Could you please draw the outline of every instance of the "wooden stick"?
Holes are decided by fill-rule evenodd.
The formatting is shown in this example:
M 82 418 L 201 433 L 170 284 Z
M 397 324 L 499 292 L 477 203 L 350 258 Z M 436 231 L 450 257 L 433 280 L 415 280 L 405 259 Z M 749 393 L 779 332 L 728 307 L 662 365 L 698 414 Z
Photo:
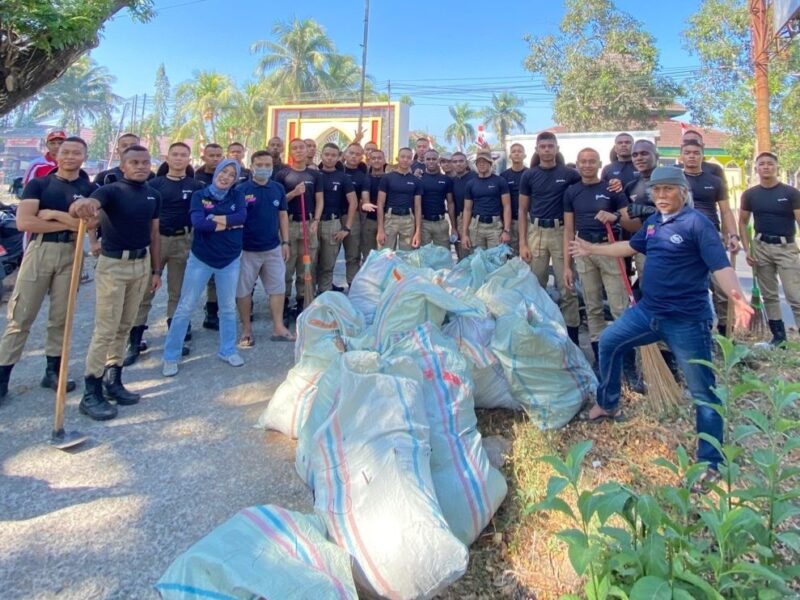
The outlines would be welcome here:
M 66 397 L 66 391 L 68 375 L 68 367 L 76 299 L 80 279 L 83 256 L 83 241 L 86 231 L 86 221 L 80 219 L 78 227 L 67 302 L 65 323 L 61 354 L 61 358 L 56 395 L 53 431 L 53 436 L 63 435 L 64 416 Z
M 304 255 L 303 253 L 304 299 L 305 306 L 307 306 L 314 300 L 311 270 L 311 262 L 309 252 L 309 229 L 307 224 L 304 194 L 301 194 L 301 220 Z
M 733 340 L 735 336 L 735 325 L 736 321 L 735 318 L 734 303 L 727 295 L 727 290 L 722 290 L 726 295 L 727 300 L 726 321 L 726 338 Z M 735 273 L 736 265 L 736 259 L 737 253 L 731 252 L 730 255 L 730 262 Z

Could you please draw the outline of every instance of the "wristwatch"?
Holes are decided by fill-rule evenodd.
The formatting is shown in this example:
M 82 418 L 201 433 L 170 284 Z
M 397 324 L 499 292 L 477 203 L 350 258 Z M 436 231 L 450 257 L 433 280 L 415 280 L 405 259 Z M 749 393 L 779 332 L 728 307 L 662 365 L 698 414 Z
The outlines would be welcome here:
M 291 244 L 287 241 L 282 241 L 281 244 L 282 246 L 286 245 L 284 246 L 288 246 Z
M 504 233 L 511 235 L 510 234 L 510 230 L 508 229 L 504 229 L 503 232 Z
M 346 232 L 349 233 L 351 232 L 351 230 L 350 228 L 346 226 L 342 226 L 341 229 Z
M 158 275 L 159 277 L 162 276 L 163 272 L 163 270 L 157 270 L 153 269 L 151 272 L 152 275 Z

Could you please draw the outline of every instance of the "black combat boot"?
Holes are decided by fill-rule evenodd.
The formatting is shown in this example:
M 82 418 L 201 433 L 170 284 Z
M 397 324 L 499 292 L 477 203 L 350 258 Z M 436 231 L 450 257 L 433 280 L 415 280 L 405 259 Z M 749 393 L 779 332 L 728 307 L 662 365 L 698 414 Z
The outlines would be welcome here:
M 0 400 L 4 399 L 8 393 L 8 387 L 10 379 L 10 375 L 14 365 L 13 364 L 9 365 L 4 365 L 0 366 Z
M 570 339 L 576 346 L 580 346 L 579 339 L 579 327 L 573 327 L 567 326 L 568 335 Z
M 770 341 L 770 345 L 777 347 L 787 340 L 785 325 L 782 320 L 769 320 L 768 325 L 770 330 L 773 335 L 773 339 Z
M 132 327 L 129 334 L 129 343 L 126 349 L 126 353 L 123 362 L 123 366 L 130 366 L 136 362 L 141 352 L 141 348 L 142 336 L 147 326 L 141 325 Z
M 219 329 L 218 306 L 218 302 L 207 302 L 205 306 L 205 317 L 202 326 L 207 329 L 218 331 Z
M 103 384 L 104 391 L 107 397 L 116 401 L 118 405 L 133 405 L 139 402 L 141 396 L 127 390 L 122 384 L 121 379 L 122 367 L 117 365 L 107 366 Z
M 637 365 L 636 354 L 636 350 L 630 350 L 623 355 L 623 378 L 626 385 L 632 391 L 641 394 L 645 393 L 645 386 L 641 376 L 641 372 Z
M 40 383 L 41 387 L 46 388 L 50 388 L 57 391 L 61 360 L 61 356 L 46 356 L 46 369 L 45 374 Z M 76 384 L 74 380 L 67 379 L 66 392 L 71 392 L 75 390 Z
M 191 322 L 187 328 L 187 332 L 184 338 L 184 343 L 182 347 L 182 356 L 188 356 L 190 353 L 190 347 L 185 343 L 191 339 Z M 168 330 L 171 326 L 172 318 L 168 318 L 167 322 Z
M 83 414 L 88 416 L 94 420 L 102 421 L 112 419 L 117 416 L 117 408 L 108 402 L 103 395 L 101 378 L 90 376 L 85 376 L 85 389 L 84 394 L 79 405 L 79 411 Z

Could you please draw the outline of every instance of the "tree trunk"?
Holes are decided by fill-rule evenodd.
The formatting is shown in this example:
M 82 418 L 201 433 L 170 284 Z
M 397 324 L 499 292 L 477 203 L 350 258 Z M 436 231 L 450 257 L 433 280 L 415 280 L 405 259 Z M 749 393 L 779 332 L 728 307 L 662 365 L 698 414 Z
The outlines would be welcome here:
M 62 75 L 67 68 L 84 53 L 96 47 L 99 42 L 98 36 L 80 43 L 71 44 L 51 53 L 37 48 L 11 31 L 4 29 L 0 32 L 0 117 L 7 114 L 33 96 L 41 89 Z M 118 0 L 109 10 L 106 20 L 130 4 L 130 0 Z
M 750 0 L 751 31 L 752 45 L 752 58 L 754 69 L 754 87 L 756 107 L 756 153 L 771 151 L 769 106 L 770 98 L 768 83 L 769 51 L 768 47 L 770 38 L 765 0 Z

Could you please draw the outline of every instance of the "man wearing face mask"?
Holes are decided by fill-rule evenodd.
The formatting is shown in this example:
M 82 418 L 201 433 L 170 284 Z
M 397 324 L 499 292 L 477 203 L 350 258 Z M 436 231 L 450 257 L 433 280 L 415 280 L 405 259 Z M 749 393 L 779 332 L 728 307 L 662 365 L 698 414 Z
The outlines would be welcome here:
M 743 296 L 739 282 L 712 223 L 697 211 L 687 205 L 688 184 L 682 171 L 674 167 L 659 167 L 652 172 L 649 183 L 657 213 L 646 219 L 644 225 L 630 240 L 611 244 L 594 244 L 578 239 L 569 243 L 572 256 L 600 256 L 621 257 L 640 252 L 648 255 L 648 277 L 644 278 L 641 301 L 625 311 L 621 317 L 605 329 L 600 338 L 600 374 L 597 401 L 585 417 L 589 422 L 624 419 L 619 405 L 622 356 L 636 347 L 663 341 L 675 355 L 696 405 L 697 430 L 723 443 L 723 418 L 711 405 L 718 405 L 720 401 L 712 391 L 715 385 L 714 373 L 708 366 L 694 362 L 699 359 L 708 363 L 712 362 L 711 307 L 708 299 L 709 275 L 713 276 L 734 304 L 737 326 L 747 328 L 753 311 Z M 695 491 L 702 491 L 705 484 L 718 480 L 718 465 L 724 458 L 710 442 L 700 438 L 696 459 L 709 467 Z

